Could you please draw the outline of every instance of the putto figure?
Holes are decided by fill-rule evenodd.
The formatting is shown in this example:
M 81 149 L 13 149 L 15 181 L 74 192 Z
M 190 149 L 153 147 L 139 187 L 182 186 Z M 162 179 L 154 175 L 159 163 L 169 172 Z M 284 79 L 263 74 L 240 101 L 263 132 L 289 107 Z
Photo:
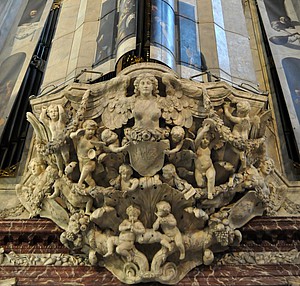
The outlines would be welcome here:
M 156 206 L 157 210 L 156 214 L 157 218 L 153 225 L 153 228 L 155 231 L 158 230 L 160 226 L 162 230 L 165 235 L 166 236 L 163 236 L 161 241 L 161 245 L 165 246 L 170 252 L 173 248 L 171 243 L 174 242 L 176 246 L 179 250 L 180 251 L 180 255 L 179 259 L 182 260 L 185 258 L 185 249 L 182 236 L 177 226 L 177 222 L 174 216 L 171 212 L 171 206 L 168 202 L 164 201 L 160 201 Z
M 215 179 L 216 173 L 211 157 L 211 150 L 214 146 L 217 141 L 217 137 L 211 138 L 212 135 L 209 133 L 211 126 L 206 123 L 203 127 L 199 129 L 195 142 L 196 153 L 195 158 L 195 176 L 196 182 L 199 187 L 207 186 L 208 199 L 213 199 L 214 194 L 215 190 Z M 206 178 L 206 183 L 205 181 Z
M 83 129 L 79 129 L 79 130 L 70 134 L 70 137 L 73 139 L 76 150 L 79 163 L 79 168 L 81 173 L 79 178 L 78 185 L 80 188 L 84 188 L 84 181 L 90 186 L 95 186 L 96 184 L 92 177 L 92 173 L 96 167 L 96 163 L 94 159 L 95 157 L 95 152 L 93 152 L 96 147 L 96 143 L 101 142 L 95 135 L 96 131 L 98 127 L 96 122 L 93 120 L 86 120 L 83 124 Z
M 121 224 L 119 225 L 119 229 L 120 233 L 118 237 L 110 237 L 107 242 L 108 252 L 103 256 L 106 257 L 113 254 L 114 250 L 114 245 L 116 245 L 116 252 L 122 256 L 126 257 L 127 261 L 133 261 L 134 252 L 138 250 L 136 250 L 135 245 L 136 235 L 140 235 L 145 233 L 145 228 L 142 223 L 142 222 L 138 220 L 140 213 L 140 209 L 131 205 L 126 210 L 126 214 L 128 215 L 128 219 L 123 220 Z
M 54 153 L 56 158 L 57 164 L 59 171 L 60 178 L 63 174 L 64 169 L 64 165 L 66 166 L 69 162 L 69 147 L 66 141 L 67 140 L 65 132 L 66 122 L 66 116 L 65 111 L 61 104 L 56 105 L 49 105 L 48 107 L 44 106 L 42 107 L 42 111 L 40 115 L 40 120 L 50 131 L 49 133 L 51 134 L 50 141 L 48 144 L 50 150 L 49 151 Z

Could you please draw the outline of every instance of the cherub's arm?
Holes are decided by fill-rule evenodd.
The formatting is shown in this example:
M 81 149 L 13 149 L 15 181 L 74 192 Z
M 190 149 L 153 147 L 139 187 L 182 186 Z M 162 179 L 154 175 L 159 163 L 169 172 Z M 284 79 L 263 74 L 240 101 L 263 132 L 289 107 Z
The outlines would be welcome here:
M 48 125 L 49 121 L 49 118 L 47 116 L 47 107 L 45 106 L 43 106 L 41 112 L 40 116 L 39 118 L 41 122 L 45 125 Z
M 154 223 L 152 228 L 153 228 L 154 231 L 158 230 L 160 225 L 160 218 L 158 217 Z
M 106 152 L 108 152 L 107 147 L 106 148 L 105 143 L 99 140 L 95 137 L 93 138 L 92 138 L 90 142 L 97 148 L 100 150 L 100 149 Z
M 209 131 L 210 127 L 210 125 L 209 124 L 205 124 L 199 131 L 196 137 L 195 142 L 195 147 L 198 148 L 202 139 L 203 139 L 205 133 Z
M 129 189 L 127 190 L 129 191 L 133 191 L 137 188 L 139 184 L 139 180 L 135 178 L 134 178 L 130 180 L 131 185 Z
M 77 149 L 77 144 L 79 143 L 79 139 L 85 134 L 85 130 L 83 129 L 78 129 L 77 131 L 73 132 L 70 133 L 70 138 L 73 140 L 75 148 Z
M 175 148 L 170 150 L 166 150 L 165 152 L 167 155 L 174 154 L 181 150 L 182 146 L 183 146 L 184 140 L 183 140 L 177 144 Z
M 73 132 L 70 133 L 70 138 L 74 140 L 78 139 L 77 140 L 85 134 L 85 130 L 83 129 L 78 129 L 77 131 Z
M 170 214 L 165 218 L 169 226 L 175 227 L 177 224 L 177 222 L 175 218 L 172 214 Z
M 64 108 L 63 109 L 62 105 L 58 104 L 57 107 L 58 107 L 59 117 L 59 121 L 64 124 L 66 123 L 66 116 Z
M 143 224 L 139 221 L 138 221 L 134 223 L 133 228 L 134 233 L 139 234 L 144 234 L 145 232 L 145 228 Z
M 131 228 L 131 224 L 127 219 L 123 221 L 119 226 L 119 231 L 123 231 L 130 230 Z
M 110 152 L 117 153 L 124 151 L 127 149 L 130 143 L 128 142 L 126 142 L 125 145 L 124 145 L 120 147 L 119 148 L 119 144 L 118 143 L 114 144 L 115 143 L 111 144 L 104 149 L 108 149 Z
M 119 190 L 121 186 L 121 176 L 119 175 L 114 179 L 112 179 L 109 181 L 110 185 L 114 187 L 114 188 Z
M 228 119 L 234 123 L 236 123 L 237 124 L 241 122 L 241 118 L 234 116 L 230 113 L 229 109 L 229 105 L 227 104 L 225 104 L 224 107 L 224 111 L 225 115 Z

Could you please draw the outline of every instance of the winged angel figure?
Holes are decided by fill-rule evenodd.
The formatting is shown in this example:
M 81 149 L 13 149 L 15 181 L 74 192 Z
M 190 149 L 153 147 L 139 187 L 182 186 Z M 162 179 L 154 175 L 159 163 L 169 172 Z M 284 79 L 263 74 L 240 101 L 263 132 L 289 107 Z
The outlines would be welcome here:
M 170 127 L 175 125 L 187 128 L 191 127 L 193 123 L 193 116 L 197 117 L 201 117 L 209 112 L 209 100 L 204 89 L 195 85 L 191 86 L 188 81 L 180 81 L 172 76 L 166 74 L 161 78 L 165 86 L 165 90 L 159 90 L 157 77 L 149 73 L 142 73 L 135 78 L 133 83 L 134 89 L 130 95 L 130 77 L 126 76 L 121 76 L 107 83 L 101 84 L 90 91 L 90 97 L 85 114 L 86 118 L 96 118 L 100 116 L 105 127 L 111 130 L 119 129 L 124 126 L 124 135 L 122 139 L 122 145 L 129 144 L 128 151 L 132 167 L 141 175 L 146 176 L 152 176 L 163 167 L 164 159 L 164 152 L 170 148 L 168 139 L 170 132 Z M 76 109 L 81 100 L 78 96 L 68 93 L 66 96 L 72 103 Z M 144 161 L 140 162 L 141 156 Z

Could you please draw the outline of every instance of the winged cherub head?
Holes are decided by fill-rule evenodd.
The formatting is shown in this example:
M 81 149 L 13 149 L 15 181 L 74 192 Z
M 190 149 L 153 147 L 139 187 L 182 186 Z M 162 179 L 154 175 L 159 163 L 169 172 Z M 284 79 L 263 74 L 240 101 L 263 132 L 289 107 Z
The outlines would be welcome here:
M 142 96 L 144 97 L 153 96 L 153 95 L 157 97 L 158 95 L 158 81 L 152 74 L 148 73 L 143 73 L 138 76 L 137 77 L 134 82 L 134 88 L 135 86 L 134 92 L 136 96 Z

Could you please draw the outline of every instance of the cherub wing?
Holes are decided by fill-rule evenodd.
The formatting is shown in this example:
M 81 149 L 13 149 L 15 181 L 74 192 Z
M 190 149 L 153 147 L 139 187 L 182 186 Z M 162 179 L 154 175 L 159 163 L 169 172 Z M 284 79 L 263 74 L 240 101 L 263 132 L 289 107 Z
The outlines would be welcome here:
M 134 104 L 135 100 L 135 96 L 126 97 L 127 92 L 127 88 L 129 84 L 128 81 L 128 85 L 123 87 L 121 90 L 111 91 L 108 95 L 107 101 L 102 114 L 102 120 L 105 126 L 112 129 L 120 128 L 127 123 L 127 121 L 133 117 L 132 111 Z
M 126 97 L 127 93 L 127 89 L 131 79 L 127 76 L 120 76 L 115 78 L 108 82 L 100 83 L 92 88 L 89 95 L 84 114 L 84 117 L 87 118 L 93 119 L 101 116 L 103 122 L 105 126 L 111 129 L 121 128 L 132 116 L 132 112 L 131 112 L 134 102 L 135 98 L 133 96 L 129 97 Z M 75 110 L 78 110 L 80 107 L 82 95 L 82 90 L 80 94 L 75 94 L 70 91 L 64 95 L 68 98 Z
M 271 110 L 267 110 L 258 115 L 255 115 L 252 120 L 252 126 L 250 132 L 249 138 L 254 139 L 260 138 L 264 136 L 268 120 L 272 119 L 271 118 Z
M 46 143 L 47 142 L 49 142 L 51 133 L 49 129 L 43 124 L 38 119 L 33 113 L 29 112 L 27 112 L 26 115 L 27 119 L 34 129 L 36 136 L 39 140 Z
M 189 80 L 181 79 L 180 80 L 171 75 L 165 75 L 162 77 L 162 81 L 165 85 L 166 89 L 166 97 L 160 97 L 160 105 L 163 111 L 162 116 L 166 121 L 166 123 L 171 123 L 188 128 L 192 127 L 193 120 L 193 116 L 200 117 L 204 117 L 209 114 L 210 104 L 209 99 L 207 95 L 206 89 L 200 84 Z

